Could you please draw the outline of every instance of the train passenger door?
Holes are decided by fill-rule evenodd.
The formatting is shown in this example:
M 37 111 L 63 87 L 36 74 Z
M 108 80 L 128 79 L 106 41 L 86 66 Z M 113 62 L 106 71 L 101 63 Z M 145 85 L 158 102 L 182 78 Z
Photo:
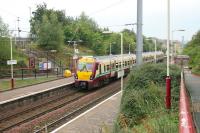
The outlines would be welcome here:
M 99 64 L 99 74 L 101 74 L 101 64 Z

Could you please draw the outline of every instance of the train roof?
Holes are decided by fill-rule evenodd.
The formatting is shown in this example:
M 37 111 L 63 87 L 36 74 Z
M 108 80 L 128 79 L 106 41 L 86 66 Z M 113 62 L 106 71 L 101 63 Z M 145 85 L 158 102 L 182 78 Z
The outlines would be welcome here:
M 112 60 L 121 59 L 121 55 L 109 55 L 107 56 L 94 56 L 94 57 L 97 61 L 108 60 L 108 61 Z M 123 59 L 129 58 L 133 58 L 136 57 L 135 54 L 123 54 Z
M 82 56 L 82 58 L 87 58 L 94 59 L 98 62 L 99 61 L 110 61 L 114 60 L 121 59 L 121 55 L 108 55 L 106 56 Z M 135 54 L 123 54 L 123 60 L 130 59 L 130 58 L 134 58 L 135 60 L 136 56 Z M 143 56 L 148 56 L 146 57 L 151 56 L 152 56 L 156 53 L 155 52 L 145 52 L 144 51 Z M 160 51 L 156 51 L 156 52 L 157 55 L 162 54 L 164 53 Z

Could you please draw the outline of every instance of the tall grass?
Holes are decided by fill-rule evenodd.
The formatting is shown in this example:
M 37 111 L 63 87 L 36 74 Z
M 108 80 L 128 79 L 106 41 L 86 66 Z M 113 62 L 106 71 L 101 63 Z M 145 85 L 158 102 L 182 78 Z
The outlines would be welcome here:
M 173 133 L 178 132 L 178 104 L 180 76 L 180 71 L 178 67 L 174 66 L 170 66 L 170 74 L 172 78 L 171 88 L 172 94 L 172 107 L 170 111 L 165 110 L 165 101 L 164 103 L 165 95 L 165 88 L 166 66 L 163 64 L 146 64 L 139 68 L 134 69 L 129 76 L 129 80 L 127 85 L 124 90 L 123 96 L 122 97 L 120 113 L 115 124 L 113 132 L 118 133 L 123 133 L 136 132 L 141 133 L 145 132 L 150 133 Z

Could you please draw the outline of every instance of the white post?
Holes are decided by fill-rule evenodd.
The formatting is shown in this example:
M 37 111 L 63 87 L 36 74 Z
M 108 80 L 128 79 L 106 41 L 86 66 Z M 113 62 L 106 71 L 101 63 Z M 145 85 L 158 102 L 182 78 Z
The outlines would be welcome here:
M 10 37 L 10 41 L 11 53 L 11 61 L 13 60 L 12 47 L 12 37 Z M 13 64 L 11 62 L 11 78 L 13 79 Z
M 110 56 L 111 54 L 111 42 L 110 44 Z
M 123 68 L 123 35 L 124 34 L 120 33 L 121 37 L 121 70 L 124 71 Z M 123 95 L 123 75 L 121 75 L 121 89 Z
M 172 33 L 171 38 L 171 59 L 170 63 L 173 64 L 173 59 L 174 53 L 173 49 L 174 51 L 173 44 L 173 32 L 175 31 L 172 31 L 171 35 Z
M 129 44 L 129 56 L 130 54 L 130 42 Z
M 170 34 L 170 0 L 168 0 L 167 3 L 167 76 L 169 76 L 169 48 Z
M 13 76 L 14 78 L 13 73 L 13 64 L 11 63 L 11 87 L 13 90 L 14 86 L 14 79 Z M 12 45 L 12 37 L 10 35 L 10 42 L 11 54 L 10 52 L 11 58 L 11 62 L 13 60 L 13 54 L 12 50 L 13 52 Z
M 137 0 L 137 39 L 136 44 L 137 42 L 136 46 L 137 44 L 136 49 L 136 62 L 137 66 L 140 66 L 142 63 L 142 58 L 143 46 L 143 42 L 142 29 L 142 25 L 143 19 L 142 21 L 143 17 L 142 19 L 143 15 L 142 17 L 143 13 L 143 0 Z
M 157 62 L 157 58 L 156 56 L 157 52 L 156 54 L 157 50 L 157 43 L 156 39 L 154 39 L 155 51 L 154 56 L 155 64 Z
M 176 56 L 176 51 L 177 47 L 176 49 L 176 44 L 173 45 L 173 35 L 175 31 L 181 31 L 179 32 L 184 31 L 186 30 L 184 29 L 180 29 L 176 30 L 172 30 L 172 40 L 171 38 L 172 42 L 171 40 L 172 48 L 174 47 L 174 54 L 172 55 Z M 172 51 L 173 51 L 173 50 L 172 49 Z

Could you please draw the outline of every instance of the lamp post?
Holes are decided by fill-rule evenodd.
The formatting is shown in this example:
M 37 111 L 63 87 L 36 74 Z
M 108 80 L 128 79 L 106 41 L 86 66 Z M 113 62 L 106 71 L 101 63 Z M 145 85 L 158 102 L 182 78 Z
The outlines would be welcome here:
M 14 79 L 13 76 L 14 78 L 13 73 L 13 64 L 11 63 L 11 87 L 13 90 L 14 86 Z M 11 62 L 13 60 L 13 53 L 12 50 L 13 52 L 12 47 L 12 37 L 10 35 L 10 40 L 11 54 Z
M 11 84 L 11 89 L 15 88 L 14 87 L 14 81 L 13 68 L 13 64 L 17 64 L 13 62 L 13 55 L 12 42 L 12 38 L 13 37 L 9 36 L 10 46 L 10 58 L 9 65 L 11 65 L 11 70 L 10 68 L 11 72 L 11 82 L 10 80 Z M 2 37 L 9 38 L 6 36 L 0 36 Z M 8 65 L 8 62 L 7 63 Z
M 74 51 L 73 59 L 74 61 L 74 67 L 73 72 L 75 72 L 77 65 L 76 66 L 77 62 L 78 56 L 77 57 L 78 49 L 76 49 L 77 45 L 77 42 L 84 42 L 81 40 L 77 40 L 79 41 L 66 41 L 70 44 L 71 43 L 73 43 Z
M 123 77 L 124 73 L 123 66 L 123 33 L 119 32 L 121 33 L 117 33 L 120 35 L 121 39 L 121 72 L 120 70 L 119 74 L 121 78 L 121 90 L 123 95 Z M 109 34 L 114 33 L 109 31 L 104 31 L 103 34 Z
M 110 55 L 112 55 L 111 50 L 111 42 L 110 45 Z
M 52 49 L 54 50 L 50 50 L 51 53 L 55 53 L 58 51 L 56 50 Z M 55 68 L 55 54 L 54 55 L 54 60 L 53 65 L 54 63 L 54 70 Z
M 47 57 L 47 59 L 46 57 L 47 61 L 47 77 L 48 79 L 48 75 L 49 63 L 49 56 L 48 58 L 49 54 L 50 51 L 50 55 L 52 53 L 54 53 L 58 51 L 56 50 L 50 50 L 45 52 L 47 53 Z M 55 66 L 55 58 L 54 60 L 54 68 Z M 52 68 L 52 66 L 49 67 Z
M 171 52 L 172 50 L 172 56 L 175 55 L 176 57 L 176 45 L 174 45 L 174 54 L 173 51 L 173 38 L 174 32 L 179 31 L 177 32 L 182 32 L 186 30 L 184 29 L 179 29 L 177 30 L 172 30 L 172 37 L 171 42 L 172 48 Z
M 157 51 L 157 40 L 154 38 L 147 38 L 147 40 L 153 40 L 154 42 L 154 60 L 156 64 L 157 61 L 156 53 Z
M 123 95 L 123 77 L 124 73 L 123 66 L 123 33 L 119 33 L 121 37 L 121 76 L 120 74 L 121 78 L 121 89 Z
M 167 70 L 166 85 L 166 96 L 165 100 L 166 108 L 169 109 L 171 108 L 171 79 L 169 73 L 169 49 L 170 33 L 170 0 L 167 0 Z

